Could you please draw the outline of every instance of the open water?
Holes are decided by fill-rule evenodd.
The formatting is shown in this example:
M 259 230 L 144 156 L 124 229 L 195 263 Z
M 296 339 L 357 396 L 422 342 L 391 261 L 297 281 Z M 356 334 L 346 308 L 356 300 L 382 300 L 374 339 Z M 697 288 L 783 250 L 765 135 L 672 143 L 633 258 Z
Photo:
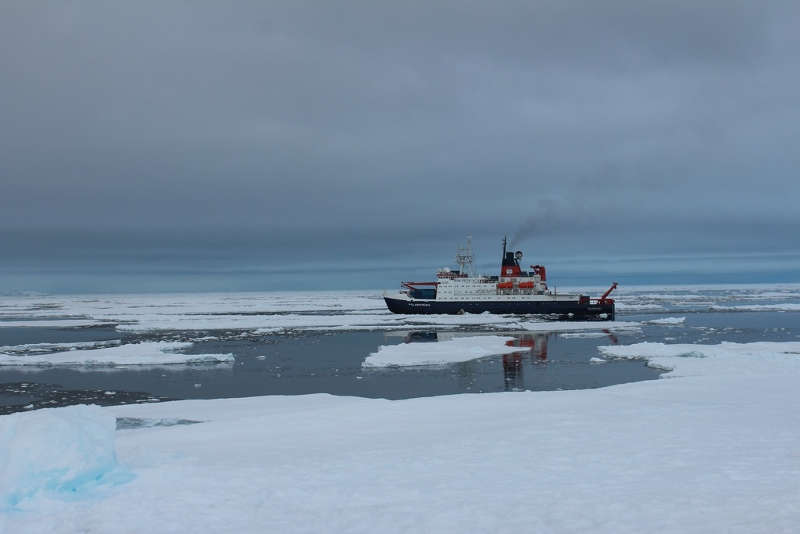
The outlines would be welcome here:
M 79 403 L 116 404 L 181 399 L 322 393 L 395 399 L 461 393 L 594 388 L 641 380 L 657 379 L 662 371 L 647 366 L 644 360 L 612 360 L 596 363 L 599 345 L 648 342 L 713 344 L 722 342 L 787 341 L 800 340 L 800 286 L 784 286 L 707 288 L 634 288 L 620 294 L 617 322 L 598 324 L 585 329 L 559 331 L 560 323 L 552 323 L 554 332 L 542 331 L 542 322 L 526 317 L 469 316 L 440 318 L 421 323 L 419 317 L 387 315 L 375 292 L 307 293 L 155 296 L 23 297 L 4 300 L 0 306 L 0 353 L 26 357 L 70 350 L 65 344 L 85 343 L 98 352 L 109 346 L 155 341 L 191 341 L 186 354 L 234 354 L 234 361 L 214 364 L 144 365 L 0 365 L 0 413 Z M 511 335 L 519 351 L 446 365 L 373 368 L 363 367 L 364 359 L 383 345 L 436 343 L 460 336 Z M 83 320 L 86 326 L 62 326 Z

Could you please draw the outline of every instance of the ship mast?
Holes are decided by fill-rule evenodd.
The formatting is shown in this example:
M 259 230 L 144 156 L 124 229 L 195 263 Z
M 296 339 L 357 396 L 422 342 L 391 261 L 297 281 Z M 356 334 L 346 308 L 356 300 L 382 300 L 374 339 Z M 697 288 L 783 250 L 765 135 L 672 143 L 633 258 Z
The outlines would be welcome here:
M 473 276 L 473 259 L 474 259 L 471 246 L 471 236 L 467 236 L 466 245 L 457 249 L 456 258 L 456 262 L 459 266 L 459 272 L 463 275 Z

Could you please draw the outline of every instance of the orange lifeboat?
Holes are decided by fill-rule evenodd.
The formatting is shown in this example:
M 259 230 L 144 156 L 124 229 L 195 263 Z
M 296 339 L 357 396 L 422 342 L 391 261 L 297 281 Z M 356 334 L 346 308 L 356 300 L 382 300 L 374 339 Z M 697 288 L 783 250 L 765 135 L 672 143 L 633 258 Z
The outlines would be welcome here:
M 530 281 L 531 282 L 522 282 L 519 284 L 519 288 L 522 289 L 533 289 L 534 285 L 534 282 Z
M 511 289 L 513 286 L 513 282 L 508 281 L 510 282 L 503 282 L 499 283 L 496 285 L 497 289 Z

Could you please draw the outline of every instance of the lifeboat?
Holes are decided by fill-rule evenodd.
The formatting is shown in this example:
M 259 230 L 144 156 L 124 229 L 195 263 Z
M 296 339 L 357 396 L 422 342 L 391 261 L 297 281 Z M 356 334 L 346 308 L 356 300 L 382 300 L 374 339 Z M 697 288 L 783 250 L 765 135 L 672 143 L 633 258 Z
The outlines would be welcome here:
M 499 283 L 496 285 L 497 289 L 511 289 L 513 286 L 513 282 L 509 281 L 510 282 L 503 282 Z
M 533 289 L 534 287 L 534 282 L 530 281 L 528 282 L 523 282 L 519 283 L 519 288 L 522 289 Z

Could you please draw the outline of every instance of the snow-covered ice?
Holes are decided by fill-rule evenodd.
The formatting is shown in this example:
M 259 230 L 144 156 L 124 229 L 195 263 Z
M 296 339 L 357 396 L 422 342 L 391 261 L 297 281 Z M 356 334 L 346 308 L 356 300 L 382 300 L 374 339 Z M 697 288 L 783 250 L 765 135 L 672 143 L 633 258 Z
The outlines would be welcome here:
M 38 327 L 61 328 L 90 327 L 107 325 L 114 326 L 113 322 L 107 322 L 89 319 L 39 319 L 34 318 L 30 319 L 10 320 L 0 320 L 0 328 L 11 327 Z
M 28 413 L 17 413 L 0 417 L 0 449 L 3 453 L 0 463 L 0 514 L 7 512 L 22 502 L 42 492 L 49 498 L 73 499 L 104 484 L 115 484 L 129 480 L 130 475 L 118 464 L 114 447 L 116 421 L 112 414 L 95 406 L 78 405 L 65 408 L 43 409 Z M 61 530 L 54 523 L 53 530 Z
M 142 365 L 162 365 L 233 362 L 235 357 L 231 354 L 183 354 L 175 351 L 188 349 L 194 344 L 190 342 L 144 342 L 138 343 L 101 348 L 77 350 L 69 350 L 44 354 L 34 354 L 20 355 L 0 353 L 0 366 L 119 366 Z
M 641 324 L 637 322 L 625 321 L 521 321 L 511 326 L 527 331 L 544 332 L 557 332 L 574 331 L 597 330 L 624 331 L 637 330 L 641 328 Z
M 18 510 L 5 516 L 7 532 L 118 532 L 146 531 L 227 532 L 582 532 L 619 533 L 794 532 L 800 520 L 797 445 L 800 440 L 799 354 L 800 344 L 760 344 L 670 347 L 656 344 L 614 348 L 616 353 L 672 355 L 677 378 L 632 383 L 594 390 L 457 395 L 394 401 L 323 395 L 185 401 L 109 407 L 104 412 L 130 419 L 204 421 L 200 424 L 138 428 L 116 432 L 117 456 L 136 478 L 90 499 L 67 502 L 38 495 L 18 501 Z M 16 414 L 20 421 L 37 414 Z
M 657 311 L 665 309 L 664 306 L 657 304 L 640 304 L 630 303 L 623 301 L 619 301 L 615 303 L 615 309 L 618 311 Z
M 97 348 L 113 346 L 121 344 L 121 340 L 96 341 L 63 343 L 34 343 L 15 345 L 0 346 L 0 353 L 11 354 L 20 354 L 47 353 L 88 348 Z
M 667 325 L 673 325 L 684 324 L 686 317 L 663 317 L 665 318 L 660 318 L 647 321 L 648 324 Z
M 383 345 L 378 348 L 377 352 L 370 354 L 363 363 L 362 367 L 418 366 L 447 364 L 467 361 L 491 355 L 503 354 L 521 350 L 520 347 L 511 346 L 506 343 L 513 341 L 514 337 L 488 336 L 472 336 L 468 337 L 459 337 L 444 341 L 431 342 L 404 343 L 392 345 Z
M 781 303 L 779 304 L 756 304 L 734 305 L 727 306 L 723 305 L 714 305 L 710 308 L 717 311 L 781 311 L 791 312 L 800 311 L 800 303 Z
M 573 332 L 563 333 L 559 334 L 559 337 L 567 339 L 574 338 L 600 338 L 605 337 L 609 334 L 602 332 Z
M 757 372 L 770 372 L 777 366 L 800 374 L 800 342 L 763 342 L 741 343 L 725 342 L 713 345 L 695 344 L 668 344 L 657 342 L 644 342 L 630 345 L 601 346 L 597 348 L 606 356 L 620 358 L 640 358 L 647 359 L 649 365 L 671 371 L 670 376 L 679 375 L 711 374 L 718 375 L 734 373 L 747 375 Z

